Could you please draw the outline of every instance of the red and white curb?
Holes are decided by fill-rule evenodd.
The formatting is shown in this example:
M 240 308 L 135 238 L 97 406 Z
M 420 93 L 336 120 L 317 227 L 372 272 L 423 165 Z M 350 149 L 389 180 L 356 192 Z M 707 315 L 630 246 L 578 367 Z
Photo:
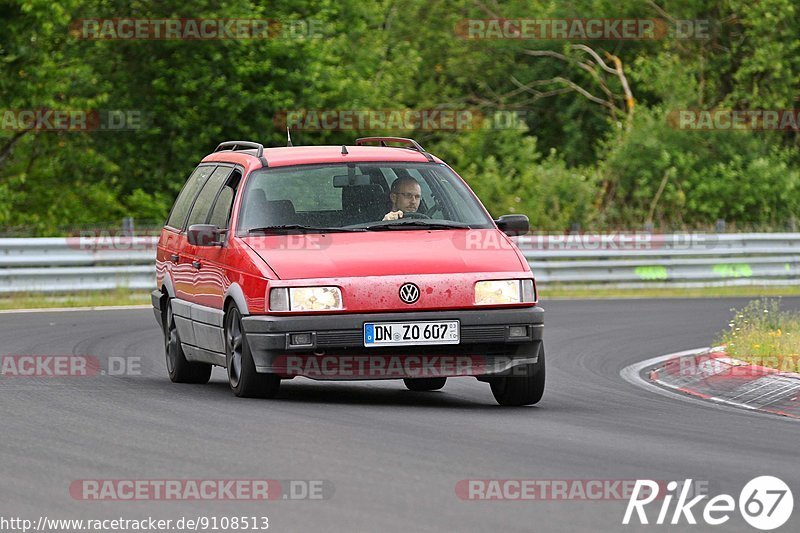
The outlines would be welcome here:
M 719 348 L 707 347 L 660 356 L 628 366 L 620 372 L 621 377 L 630 383 L 660 394 L 715 406 L 726 406 L 779 415 L 800 420 L 800 374 L 754 365 L 729 357 Z

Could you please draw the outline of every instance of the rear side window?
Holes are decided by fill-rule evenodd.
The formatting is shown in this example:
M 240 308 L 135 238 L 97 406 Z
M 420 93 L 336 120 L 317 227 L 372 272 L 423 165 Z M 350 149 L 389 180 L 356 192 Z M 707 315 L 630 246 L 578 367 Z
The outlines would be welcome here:
M 232 206 L 236 190 L 241 178 L 241 171 L 235 170 L 228 179 L 225 185 L 220 192 L 215 203 L 209 220 L 209 224 L 215 225 L 222 229 L 227 229 L 229 223 Z
M 220 189 L 234 168 L 231 167 L 219 166 L 208 179 L 197 197 L 188 219 L 187 227 L 196 224 L 203 224 L 207 219 L 212 206 Z
M 177 198 L 169 217 L 166 225 L 176 229 L 183 229 L 183 225 L 187 215 L 198 192 L 211 174 L 215 167 L 216 166 L 201 166 L 197 167 L 184 186 Z

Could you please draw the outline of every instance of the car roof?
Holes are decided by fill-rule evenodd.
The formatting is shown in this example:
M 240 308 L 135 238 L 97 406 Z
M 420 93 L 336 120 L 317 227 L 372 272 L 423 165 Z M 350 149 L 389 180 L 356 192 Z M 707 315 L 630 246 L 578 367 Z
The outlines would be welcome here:
M 333 146 L 307 146 L 264 148 L 263 154 L 269 168 L 296 165 L 359 162 L 402 162 L 423 163 L 430 162 L 428 158 L 430 154 L 422 153 L 416 150 L 400 147 L 362 146 L 346 146 L 347 153 L 343 153 L 343 145 Z M 211 153 L 201 161 L 206 162 L 228 162 L 241 164 L 249 170 L 258 169 L 261 165 L 256 155 L 256 149 L 234 151 L 226 150 Z M 438 157 L 431 156 L 435 163 L 443 163 Z

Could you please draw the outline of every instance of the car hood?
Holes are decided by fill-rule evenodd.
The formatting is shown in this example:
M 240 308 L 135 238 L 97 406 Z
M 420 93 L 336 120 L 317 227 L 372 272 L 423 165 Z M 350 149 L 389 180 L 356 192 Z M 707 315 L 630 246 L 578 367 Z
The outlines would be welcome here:
M 503 233 L 495 229 L 472 230 L 393 230 L 374 232 L 249 236 L 241 239 L 260 256 L 281 279 L 294 279 L 393 275 L 436 274 L 476 272 L 527 272 L 527 264 L 521 260 L 515 247 Z

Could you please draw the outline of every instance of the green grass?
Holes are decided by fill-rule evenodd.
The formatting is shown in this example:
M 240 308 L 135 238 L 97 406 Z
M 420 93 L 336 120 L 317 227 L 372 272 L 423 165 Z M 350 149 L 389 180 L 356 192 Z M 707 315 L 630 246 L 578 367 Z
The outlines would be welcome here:
M 800 296 L 800 286 L 741 286 L 694 288 L 650 288 L 644 289 L 592 288 L 586 288 L 563 286 L 545 286 L 539 288 L 539 300 L 556 299 L 625 298 L 700 298 L 723 297 L 753 297 L 776 296 Z
M 785 371 L 800 372 L 800 312 L 792 311 L 784 311 L 780 309 L 780 300 L 775 298 L 762 298 L 751 301 L 742 310 L 731 309 L 735 313 L 729 324 L 729 328 L 718 336 L 717 343 L 725 345 L 727 354 L 734 358 L 743 360 L 752 364 L 779 369 Z
M 50 308 L 97 307 L 117 306 L 126 305 L 145 305 L 150 303 L 150 297 L 149 292 L 141 291 L 133 291 L 126 289 L 118 289 L 111 291 L 104 291 L 73 293 L 66 294 L 62 293 L 18 293 L 0 296 L 0 310 L 21 309 Z

